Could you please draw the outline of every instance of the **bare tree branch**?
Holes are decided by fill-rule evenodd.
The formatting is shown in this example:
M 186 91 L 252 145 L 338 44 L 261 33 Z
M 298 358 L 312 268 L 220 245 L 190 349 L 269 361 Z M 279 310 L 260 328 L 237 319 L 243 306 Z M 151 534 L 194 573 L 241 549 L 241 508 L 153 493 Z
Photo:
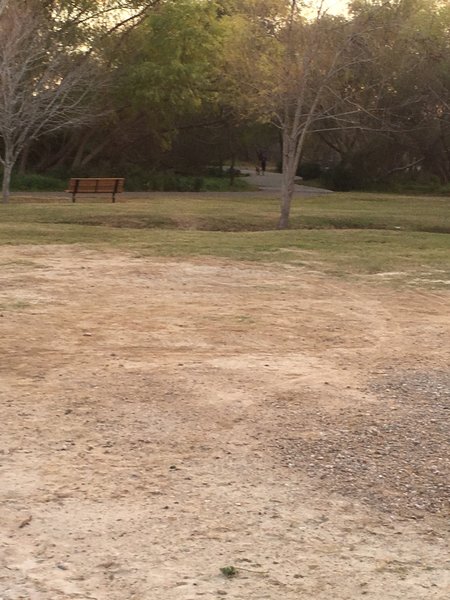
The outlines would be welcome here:
M 0 5 L 3 9 L 0 15 L 0 138 L 3 143 L 0 149 L 0 160 L 3 166 L 3 201 L 8 202 L 11 171 L 21 151 L 30 140 L 37 139 L 43 134 L 92 122 L 96 115 L 92 110 L 90 99 L 98 93 L 103 83 L 97 65 L 93 59 L 72 51 L 66 51 L 44 17 L 41 8 L 35 4 L 16 0 L 12 3 L 6 0 Z

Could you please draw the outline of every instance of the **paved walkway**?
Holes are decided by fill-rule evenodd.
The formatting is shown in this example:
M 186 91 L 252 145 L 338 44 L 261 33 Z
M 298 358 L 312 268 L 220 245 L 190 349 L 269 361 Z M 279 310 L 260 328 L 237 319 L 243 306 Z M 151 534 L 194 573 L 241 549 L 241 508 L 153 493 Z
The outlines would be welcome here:
M 276 192 L 281 190 L 281 174 L 279 173 L 269 171 L 262 175 L 257 175 L 255 171 L 241 167 L 240 171 L 247 176 L 246 180 L 252 185 L 257 186 L 262 191 Z M 302 195 L 318 195 L 332 193 L 332 191 L 327 189 L 303 185 L 295 185 L 295 193 Z

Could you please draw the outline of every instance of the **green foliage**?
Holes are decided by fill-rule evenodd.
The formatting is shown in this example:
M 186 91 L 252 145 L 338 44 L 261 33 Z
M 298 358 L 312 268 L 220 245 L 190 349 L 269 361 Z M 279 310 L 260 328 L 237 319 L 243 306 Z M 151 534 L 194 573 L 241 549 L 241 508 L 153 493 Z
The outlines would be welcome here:
M 126 190 L 130 192 L 157 191 L 196 192 L 215 191 L 219 192 L 228 191 L 244 191 L 250 188 L 244 178 L 235 177 L 233 184 L 231 186 L 229 175 L 224 172 L 224 176 L 183 175 L 171 171 L 165 172 L 157 172 L 135 167 L 128 167 L 123 171 L 126 181 Z M 70 175 L 62 171 L 51 175 L 32 174 L 14 175 L 12 179 L 12 191 L 19 191 L 41 192 L 48 191 L 65 191 Z M 95 176 L 95 172 L 90 175 Z
M 235 577 L 238 573 L 237 569 L 233 566 L 225 566 L 220 569 L 221 572 L 225 577 L 230 578 Z
M 366 182 L 362 178 L 361 174 L 354 169 L 340 165 L 338 165 L 322 173 L 321 177 L 321 181 L 325 187 L 337 191 L 350 191 L 364 188 Z
M 235 177 L 232 184 L 229 175 L 226 177 L 204 177 L 204 187 L 205 191 L 216 192 L 222 192 L 231 191 L 229 192 L 248 191 L 250 188 L 248 182 L 243 178 L 239 177 Z
M 210 167 L 206 167 L 205 171 L 207 175 L 207 176 L 217 178 L 229 177 L 226 171 L 223 167 L 213 166 L 208 166 Z
M 67 181 L 51 176 L 36 174 L 31 174 L 19 175 L 15 174 L 12 178 L 11 188 L 15 191 L 62 191 L 66 189 L 67 185 Z
M 337 190 L 375 188 L 441 193 L 439 184 L 450 181 L 450 36 L 450 4 L 444 0 L 355 0 L 348 15 L 296 16 L 291 24 L 288 15 L 292 3 L 287 0 L 167 0 L 156 3 L 142 22 L 136 22 L 119 42 L 119 29 L 107 37 L 105 31 L 125 14 L 117 8 L 124 5 L 138 13 L 145 0 L 55 0 L 40 2 L 17 0 L 10 6 L 37 6 L 51 34 L 46 53 L 40 36 L 32 35 L 32 45 L 21 44 L 19 49 L 40 55 L 40 70 L 54 58 L 57 72 L 67 74 L 67 83 L 76 75 L 74 56 L 90 47 L 96 89 L 79 104 L 87 85 L 76 86 L 70 96 L 81 109 L 81 118 L 98 114 L 100 118 L 86 127 L 69 129 L 65 112 L 61 132 L 54 134 L 39 121 L 39 140 L 33 139 L 21 156 L 28 160 L 26 167 L 40 172 L 62 163 L 61 184 L 15 178 L 14 190 L 63 189 L 71 170 L 93 175 L 115 171 L 126 176 L 128 190 L 192 191 L 228 189 L 227 176 L 222 183 L 201 172 L 201 165 L 227 161 L 232 155 L 253 162 L 256 147 L 275 147 L 282 119 L 295 114 L 295 103 L 302 98 L 301 115 L 307 115 L 324 76 L 326 80 L 302 156 L 308 161 L 297 172 L 307 181 L 318 176 L 318 164 L 343 164 L 327 172 L 323 184 Z M 27 116 L 43 112 L 26 109 L 16 125 L 4 130 L 17 133 Z M 101 4 L 108 18 L 93 18 Z M 336 59 L 340 67 L 330 76 L 325 75 Z M 297 2 L 297 9 L 305 15 L 305 3 Z M 417 164 L 401 177 L 402 167 Z M 237 178 L 233 190 L 245 185 Z M 37 99 L 35 91 L 22 97 Z M 21 94 L 12 94 L 14 105 Z M 21 27 L 24 13 L 18 13 Z M 33 72 L 30 84 L 38 80 Z
M 241 178 L 235 177 L 233 185 L 231 185 L 229 176 L 191 175 L 180 174 L 172 171 L 151 171 L 135 168 L 129 169 L 126 175 L 126 187 L 127 191 L 166 191 L 185 192 L 224 191 L 240 191 L 249 189 L 247 182 Z
M 316 163 L 311 163 L 305 162 L 300 165 L 297 171 L 297 175 L 303 178 L 305 181 L 320 178 L 322 171 L 320 164 Z
M 220 50 L 220 39 L 214 2 L 199 2 L 195 0 L 178 0 L 165 2 L 159 9 L 150 14 L 142 27 L 130 35 L 125 53 L 122 57 L 122 91 L 133 104 L 135 110 L 146 112 L 151 121 L 152 113 L 156 113 L 155 126 L 165 125 L 170 127 L 179 116 L 197 112 L 203 105 L 216 97 L 213 81 L 217 74 L 214 69 Z M 130 98 L 130 90 L 134 91 Z
M 151 191 L 171 191 L 186 192 L 201 191 L 203 188 L 203 179 L 200 177 L 188 177 L 172 173 L 151 173 L 148 178 L 147 183 L 147 189 Z
M 201 178 L 187 177 L 177 174 L 171 171 L 167 172 L 160 172 L 136 167 L 127 169 L 123 172 L 126 178 L 126 187 L 127 191 L 177 191 L 181 192 L 190 191 L 200 191 L 202 188 L 202 182 Z

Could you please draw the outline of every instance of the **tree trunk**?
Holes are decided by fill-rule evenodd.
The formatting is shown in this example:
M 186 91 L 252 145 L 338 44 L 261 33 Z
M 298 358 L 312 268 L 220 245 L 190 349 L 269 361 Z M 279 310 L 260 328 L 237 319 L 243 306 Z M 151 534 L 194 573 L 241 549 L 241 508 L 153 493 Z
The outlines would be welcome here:
M 235 155 L 233 152 L 231 159 L 230 170 L 229 174 L 230 178 L 230 187 L 233 187 L 235 179 Z
M 10 195 L 10 187 L 13 164 L 12 160 L 6 159 L 3 164 L 3 171 L 2 194 L 2 203 L 6 205 L 9 201 Z
M 27 143 L 24 147 L 20 156 L 20 161 L 18 167 L 18 171 L 19 175 L 25 175 L 27 167 L 28 159 L 30 148 L 30 143 Z
M 278 229 L 287 229 L 289 225 L 289 221 L 291 206 L 295 185 L 295 181 L 298 159 L 296 155 L 296 144 L 289 135 L 283 133 L 283 150 L 281 195 L 280 210 L 280 217 L 278 223 Z
M 89 139 L 92 135 L 92 130 L 87 129 L 78 140 L 77 149 L 76 153 L 71 166 L 71 171 L 75 171 L 80 168 L 82 164 L 86 146 Z

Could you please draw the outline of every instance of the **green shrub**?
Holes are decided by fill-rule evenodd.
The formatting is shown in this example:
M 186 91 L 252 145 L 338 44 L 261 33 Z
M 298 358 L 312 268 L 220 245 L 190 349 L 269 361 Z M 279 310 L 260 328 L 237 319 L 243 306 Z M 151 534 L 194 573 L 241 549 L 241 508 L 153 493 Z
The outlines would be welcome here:
M 121 176 L 125 176 L 125 191 L 132 191 L 198 192 L 207 191 L 240 191 L 248 189 L 248 183 L 242 178 L 236 176 L 232 187 L 230 184 L 229 174 L 223 177 L 204 177 L 197 175 L 185 175 L 176 173 L 172 171 L 148 171 L 136 166 L 122 169 Z M 67 187 L 68 179 L 75 176 L 92 177 L 98 176 L 109 177 L 108 171 L 101 169 L 101 173 L 90 173 L 76 174 L 63 171 L 53 172 L 47 175 L 34 174 L 18 175 L 13 175 L 11 187 L 12 191 L 64 191 Z
M 365 185 L 365 182 L 362 176 L 352 169 L 340 165 L 338 165 L 328 170 L 322 174 L 321 179 L 322 184 L 331 189 L 337 191 L 347 191 L 364 189 Z
M 125 178 L 125 191 L 145 191 L 149 188 L 147 187 L 148 177 L 148 170 L 142 168 L 138 166 L 130 165 L 120 169 L 120 176 Z
M 388 183 L 391 189 L 402 193 L 425 194 L 441 193 L 442 189 L 445 194 L 445 186 L 443 186 L 437 176 L 424 174 L 422 177 L 413 179 L 402 177 L 404 178 L 397 178 Z
M 29 174 L 21 175 L 13 174 L 11 184 L 11 189 L 14 191 L 64 191 L 67 186 L 67 181 L 50 176 L 37 174 Z
M 234 181 L 232 186 L 229 178 L 210 178 L 205 178 L 203 184 L 205 191 L 217 192 L 236 191 L 246 191 L 250 189 L 249 183 L 247 182 L 245 178 L 236 177 Z
M 203 179 L 200 177 L 196 177 L 184 176 L 169 172 L 167 173 L 154 173 L 149 176 L 147 182 L 147 189 L 151 191 L 175 191 L 182 192 L 201 191 L 203 187 Z
M 297 175 L 301 177 L 306 181 L 320 178 L 322 174 L 322 169 L 319 163 L 302 163 L 299 167 L 297 171 Z
M 136 172 L 129 175 L 125 175 L 126 179 L 125 186 L 127 191 L 162 191 L 191 192 L 214 191 L 240 191 L 248 189 L 248 185 L 243 178 L 235 177 L 233 185 L 231 187 L 229 176 L 225 176 L 215 177 L 211 176 L 187 175 L 180 174 L 170 171 L 163 172 L 155 171 L 143 173 L 141 172 Z
M 205 174 L 207 177 L 222 178 L 227 176 L 226 170 L 222 167 L 218 166 L 210 166 L 205 168 Z

